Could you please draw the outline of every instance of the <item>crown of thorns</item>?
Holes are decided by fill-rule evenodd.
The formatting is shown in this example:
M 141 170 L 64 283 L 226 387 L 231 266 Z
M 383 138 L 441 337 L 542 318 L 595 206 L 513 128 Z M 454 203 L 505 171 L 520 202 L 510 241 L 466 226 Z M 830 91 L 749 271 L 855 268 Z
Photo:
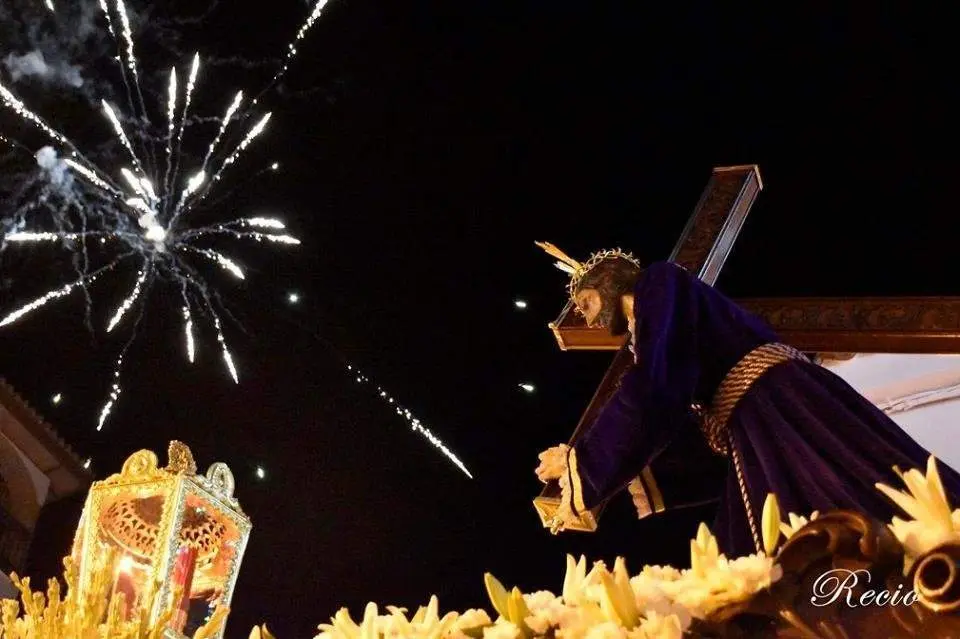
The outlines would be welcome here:
M 632 255 L 618 248 L 598 251 L 591 255 L 587 262 L 580 262 L 572 258 L 554 245 L 546 242 L 536 242 L 536 245 L 556 259 L 555 266 L 571 276 L 567 288 L 571 300 L 575 300 L 576 292 L 582 280 L 591 270 L 604 261 L 612 259 L 623 259 L 641 269 L 641 262 Z

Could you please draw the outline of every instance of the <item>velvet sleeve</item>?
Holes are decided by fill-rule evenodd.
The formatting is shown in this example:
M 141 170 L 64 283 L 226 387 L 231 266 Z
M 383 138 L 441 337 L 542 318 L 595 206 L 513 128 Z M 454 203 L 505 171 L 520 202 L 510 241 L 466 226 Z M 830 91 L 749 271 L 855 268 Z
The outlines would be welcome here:
M 692 276 L 679 267 L 668 263 L 653 264 L 643 273 L 635 290 L 636 342 L 635 347 L 636 363 L 623 377 L 619 389 L 606 404 L 594 422 L 570 450 L 567 469 L 573 509 L 578 513 L 595 507 L 622 489 L 670 444 L 684 425 L 689 425 L 691 403 L 699 374 L 697 341 L 697 324 L 699 309 L 696 286 Z

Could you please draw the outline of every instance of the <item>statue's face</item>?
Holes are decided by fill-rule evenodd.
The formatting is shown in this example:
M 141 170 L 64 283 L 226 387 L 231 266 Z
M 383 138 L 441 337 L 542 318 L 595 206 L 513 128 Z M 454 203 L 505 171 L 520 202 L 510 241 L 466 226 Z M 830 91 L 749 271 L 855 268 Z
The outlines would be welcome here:
M 578 292 L 575 299 L 578 311 L 584 317 L 587 324 L 590 328 L 603 328 L 604 326 L 599 322 L 602 308 L 603 308 L 603 301 L 599 293 L 596 289 L 586 288 Z
M 575 297 L 577 308 L 590 328 L 606 328 L 613 336 L 620 336 L 626 334 L 629 330 L 629 322 L 622 309 L 619 296 L 603 296 L 596 289 L 584 288 L 579 291 Z

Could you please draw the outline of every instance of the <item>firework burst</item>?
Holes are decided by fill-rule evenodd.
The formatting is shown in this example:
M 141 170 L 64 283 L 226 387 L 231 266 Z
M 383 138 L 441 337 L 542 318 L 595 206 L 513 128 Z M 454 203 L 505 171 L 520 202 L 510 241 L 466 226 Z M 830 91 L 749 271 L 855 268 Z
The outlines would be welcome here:
M 202 225 L 191 224 L 191 214 L 207 199 L 227 172 L 236 168 L 250 145 L 265 131 L 271 115 L 267 113 L 252 121 L 254 100 L 244 105 L 244 92 L 238 93 L 228 105 L 202 160 L 185 173 L 182 169 L 187 162 L 180 152 L 202 63 L 199 55 L 193 58 L 182 86 L 175 67 L 170 73 L 162 128 L 149 124 L 130 18 L 123 0 L 100 0 L 100 6 L 117 47 L 117 59 L 129 99 L 129 118 L 105 100 L 101 104 L 102 112 L 126 157 L 125 164 L 104 168 L 89 160 L 71 140 L 22 102 L 8 87 L 0 83 L 0 104 L 45 136 L 49 145 L 35 155 L 43 176 L 22 187 L 22 194 L 40 192 L 17 204 L 16 210 L 0 218 L 3 234 L 0 249 L 51 243 L 70 252 L 76 272 L 71 280 L 0 317 L 0 327 L 12 324 L 49 304 L 83 290 L 87 296 L 89 317 L 90 286 L 110 273 L 135 271 L 137 277 L 131 289 L 115 306 L 104 328 L 108 333 L 126 328 L 130 335 L 115 361 L 111 390 L 99 414 L 97 430 L 102 429 L 120 397 L 123 363 L 146 309 L 146 301 L 152 290 L 160 285 L 170 287 L 180 296 L 186 359 L 193 363 L 198 345 L 195 337 L 196 321 L 205 319 L 215 335 L 225 368 L 236 383 L 240 378 L 223 332 L 218 294 L 203 274 L 208 266 L 243 280 L 244 270 L 237 260 L 208 245 L 218 237 L 232 240 L 287 245 L 299 245 L 299 240 L 285 232 L 284 222 L 273 218 L 249 217 Z M 271 87 L 287 69 L 296 53 L 296 46 L 317 19 L 327 0 L 319 0 L 290 45 L 281 70 L 270 81 Z M 242 127 L 254 120 L 236 146 L 222 157 L 218 153 L 229 131 Z M 7 136 L 0 140 L 19 150 L 26 148 Z M 109 255 L 94 266 L 97 256 Z M 52 2 L 47 0 L 48 9 L 56 11 Z M 130 136 L 129 126 L 139 127 Z

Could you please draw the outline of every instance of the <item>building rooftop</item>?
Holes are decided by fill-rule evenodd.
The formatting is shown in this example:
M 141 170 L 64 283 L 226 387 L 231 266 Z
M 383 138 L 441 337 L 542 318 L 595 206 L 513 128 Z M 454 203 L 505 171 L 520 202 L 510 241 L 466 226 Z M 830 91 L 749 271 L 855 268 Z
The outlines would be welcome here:
M 11 441 L 50 480 L 49 502 L 68 496 L 86 488 L 93 479 L 92 473 L 84 467 L 84 462 L 28 402 L 19 395 L 4 379 L 0 377 L 0 433 Z

